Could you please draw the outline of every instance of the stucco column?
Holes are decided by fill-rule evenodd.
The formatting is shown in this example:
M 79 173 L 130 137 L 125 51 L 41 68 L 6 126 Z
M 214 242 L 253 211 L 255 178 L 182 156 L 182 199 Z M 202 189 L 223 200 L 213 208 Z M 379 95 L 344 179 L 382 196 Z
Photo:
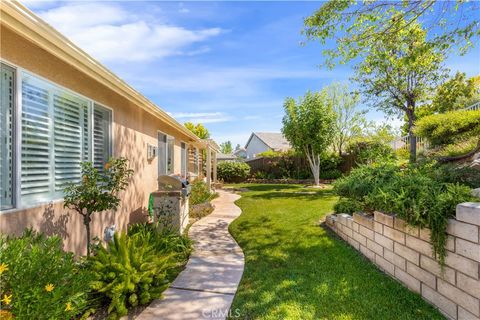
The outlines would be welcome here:
M 211 154 L 211 150 L 210 146 L 207 146 L 207 156 L 206 163 L 207 161 L 206 171 L 207 185 L 211 190 L 212 185 L 211 181 L 212 173 L 212 163 Z
M 213 151 L 213 182 L 216 183 L 217 181 L 217 152 L 215 151 Z

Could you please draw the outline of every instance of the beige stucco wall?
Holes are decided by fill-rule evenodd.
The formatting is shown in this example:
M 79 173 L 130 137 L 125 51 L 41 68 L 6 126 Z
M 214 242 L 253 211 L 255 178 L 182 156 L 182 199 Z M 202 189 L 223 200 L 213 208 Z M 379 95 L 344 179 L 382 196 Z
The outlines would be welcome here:
M 130 223 L 145 220 L 149 193 L 155 190 L 157 186 L 158 166 L 157 158 L 147 161 L 147 144 L 157 145 L 157 134 L 158 130 L 175 137 L 175 173 L 180 173 L 181 168 L 180 157 L 180 141 L 191 142 L 189 137 L 171 127 L 115 92 L 102 85 L 91 76 L 81 73 L 76 69 L 35 45 L 27 41 L 5 27 L 0 28 L 0 58 L 4 60 L 94 100 L 99 103 L 113 109 L 113 156 L 118 157 L 123 156 L 129 159 L 131 167 L 135 173 L 128 189 L 121 195 L 122 203 L 116 212 L 96 214 L 93 218 L 92 227 L 92 235 L 103 239 L 103 229 L 115 223 L 118 229 L 124 230 Z M 79 215 L 64 209 L 62 201 L 58 201 L 24 210 L 16 210 L 0 213 L 0 233 L 12 233 L 19 234 L 27 227 L 32 227 L 48 234 L 57 233 L 63 237 L 65 249 L 73 251 L 78 254 L 85 254 L 85 230 Z

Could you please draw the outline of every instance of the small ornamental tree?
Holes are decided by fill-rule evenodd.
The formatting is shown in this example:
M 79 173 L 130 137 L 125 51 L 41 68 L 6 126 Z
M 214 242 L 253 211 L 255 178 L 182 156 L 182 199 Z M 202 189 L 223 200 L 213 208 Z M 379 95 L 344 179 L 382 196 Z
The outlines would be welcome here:
M 334 136 L 336 116 L 332 107 L 332 101 L 328 96 L 326 90 L 317 93 L 307 92 L 304 97 L 296 101 L 292 98 L 287 98 L 284 103 L 285 115 L 282 120 L 283 124 L 282 132 L 295 149 L 304 153 L 308 160 L 315 181 L 315 185 L 319 185 L 321 153 L 324 153 L 331 144 Z
M 64 189 L 64 207 L 72 209 L 83 216 L 83 222 L 85 226 L 87 235 L 87 255 L 90 256 L 90 224 L 92 214 L 108 210 L 114 210 L 118 207 L 120 200 L 118 193 L 126 189 L 133 172 L 128 166 L 128 160 L 125 158 L 112 159 L 106 163 L 104 170 L 97 170 L 90 161 L 81 163 L 82 179 L 79 183 L 71 183 Z

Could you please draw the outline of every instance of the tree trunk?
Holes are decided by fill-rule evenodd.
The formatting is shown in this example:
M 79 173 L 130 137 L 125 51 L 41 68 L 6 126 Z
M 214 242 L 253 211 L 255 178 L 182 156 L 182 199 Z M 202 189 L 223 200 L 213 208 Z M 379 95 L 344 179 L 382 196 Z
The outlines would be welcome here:
M 416 162 L 417 150 L 417 141 L 416 137 L 413 132 L 414 125 L 415 121 L 415 114 L 413 110 L 407 112 L 408 122 L 408 133 L 410 144 L 410 163 L 414 163 Z
M 320 156 L 309 152 L 306 149 L 305 152 L 314 178 L 314 182 L 316 186 L 320 185 L 319 177 L 320 171 Z
M 84 215 L 84 224 L 86 229 L 87 241 L 87 257 L 90 257 L 90 246 L 91 248 L 90 239 L 90 223 L 91 221 L 90 214 L 88 213 Z

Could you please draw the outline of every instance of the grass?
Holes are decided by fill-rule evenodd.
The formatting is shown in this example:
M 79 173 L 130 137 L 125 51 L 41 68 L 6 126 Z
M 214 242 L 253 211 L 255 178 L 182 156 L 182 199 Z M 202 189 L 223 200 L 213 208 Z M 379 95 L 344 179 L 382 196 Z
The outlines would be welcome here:
M 319 226 L 319 220 L 331 211 L 337 199 L 330 190 L 317 190 L 296 185 L 236 185 L 248 189 L 236 203 L 243 209 L 242 215 L 231 224 L 230 231 L 245 252 L 245 271 L 231 309 L 231 314 L 242 319 L 413 319 L 445 319 L 442 315 L 419 296 L 384 274 L 365 258 L 330 231 Z

